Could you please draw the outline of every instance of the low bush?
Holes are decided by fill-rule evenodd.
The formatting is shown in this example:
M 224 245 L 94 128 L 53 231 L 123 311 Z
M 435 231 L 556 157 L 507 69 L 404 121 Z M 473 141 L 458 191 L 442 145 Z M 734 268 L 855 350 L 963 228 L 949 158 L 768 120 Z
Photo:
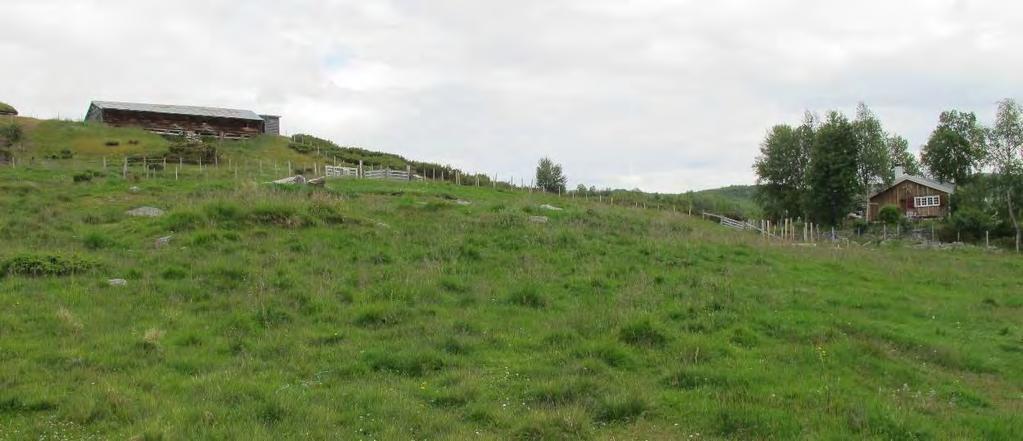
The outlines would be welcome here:
M 968 241 L 979 241 L 984 239 L 987 232 L 991 232 L 997 229 L 997 221 L 995 216 L 976 208 L 964 208 L 956 211 L 947 221 L 943 229 L 943 235 L 943 239 L 953 239 L 957 238 Z
M 595 410 L 595 419 L 600 422 L 607 423 L 625 423 L 634 421 L 644 414 L 650 408 L 645 400 L 637 396 L 617 396 L 603 399 L 597 406 Z
M 308 209 L 308 214 L 328 225 L 338 224 L 342 224 L 347 221 L 345 217 L 340 211 L 336 205 L 327 201 L 317 200 L 311 203 Z
M 619 338 L 624 342 L 633 346 L 652 347 L 663 346 L 667 341 L 667 337 L 648 320 L 643 320 L 626 325 L 622 328 L 619 334 Z
M 878 216 L 878 220 L 886 224 L 890 225 L 894 225 L 899 224 L 902 220 L 903 216 L 901 212 L 897 206 L 891 205 L 886 205 L 879 210 Z
M 30 254 L 22 254 L 7 259 L 0 263 L 0 275 L 17 275 L 38 277 L 45 276 L 62 276 L 81 273 L 96 267 L 96 262 L 77 256 Z
M 245 211 L 238 204 L 227 201 L 216 201 L 205 205 L 203 210 L 210 219 L 219 222 L 238 222 L 245 220 Z
M 164 222 L 165 227 L 173 231 L 184 231 L 196 228 L 200 226 L 205 222 L 205 218 L 200 213 L 190 210 L 179 210 L 171 213 L 165 217 Z
M 406 376 L 419 377 L 429 373 L 441 370 L 445 365 L 444 359 L 435 354 L 419 351 L 398 352 L 391 351 L 376 350 L 364 353 L 363 361 L 373 370 L 393 373 Z
M 531 286 L 527 286 L 513 291 L 509 296 L 509 302 L 513 304 L 530 308 L 539 309 L 544 308 L 547 304 L 546 300 L 541 295 L 536 287 Z
M 368 307 L 358 314 L 353 322 L 358 326 L 370 328 L 387 326 L 396 324 L 401 322 L 404 317 L 404 312 L 392 308 L 378 307 Z
M 303 219 L 299 216 L 298 211 L 295 206 L 278 203 L 261 203 L 252 209 L 249 213 L 249 219 L 255 223 L 260 224 L 270 224 L 285 227 L 298 227 L 304 224 Z
M 551 441 L 574 440 L 587 440 L 593 437 L 588 428 L 588 424 L 584 422 L 564 419 L 555 419 L 539 419 L 526 422 L 514 432 L 511 439 L 518 441 Z
M 116 243 L 112 238 L 105 234 L 100 232 L 91 232 L 83 235 L 83 242 L 86 247 L 91 250 L 95 250 L 113 247 Z

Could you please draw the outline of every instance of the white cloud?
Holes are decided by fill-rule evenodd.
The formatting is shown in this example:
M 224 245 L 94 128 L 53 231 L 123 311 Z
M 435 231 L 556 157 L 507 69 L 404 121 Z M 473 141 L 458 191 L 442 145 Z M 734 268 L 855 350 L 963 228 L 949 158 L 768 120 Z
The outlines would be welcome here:
M 442 161 L 504 177 L 528 177 L 538 156 L 549 155 L 562 162 L 573 183 L 673 192 L 753 181 L 750 166 L 766 129 L 777 122 L 798 122 L 803 110 L 851 109 L 861 100 L 871 104 L 889 127 L 907 136 L 913 145 L 923 144 L 941 109 L 962 108 L 989 117 L 998 98 L 1021 96 L 1017 75 L 1023 63 L 1013 50 L 1023 44 L 1023 7 L 1003 2 L 944 0 L 838 2 L 832 1 L 525 0 L 514 2 L 471 0 L 412 1 L 303 0 L 292 2 L 73 0 L 7 0 L 0 15 L 1 99 L 37 117 L 81 117 L 90 99 L 101 99 L 229 106 L 282 114 L 286 131 L 320 134 L 343 144 L 362 145 L 425 160 Z

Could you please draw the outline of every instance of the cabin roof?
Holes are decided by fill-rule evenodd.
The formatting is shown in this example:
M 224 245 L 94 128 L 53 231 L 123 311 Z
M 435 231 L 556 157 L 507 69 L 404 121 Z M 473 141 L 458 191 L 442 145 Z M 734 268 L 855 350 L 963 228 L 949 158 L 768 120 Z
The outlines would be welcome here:
M 956 186 L 952 184 L 940 182 L 935 180 L 920 176 L 912 175 L 904 175 L 895 179 L 893 183 L 869 195 L 871 199 L 882 193 L 907 181 L 913 182 L 949 194 L 954 194 Z
M 101 109 L 107 109 L 140 112 L 145 112 L 171 114 L 195 116 L 219 118 L 241 119 L 259 121 L 264 120 L 253 111 L 248 110 L 221 108 L 193 106 L 169 105 L 103 101 L 93 101 L 92 105 Z

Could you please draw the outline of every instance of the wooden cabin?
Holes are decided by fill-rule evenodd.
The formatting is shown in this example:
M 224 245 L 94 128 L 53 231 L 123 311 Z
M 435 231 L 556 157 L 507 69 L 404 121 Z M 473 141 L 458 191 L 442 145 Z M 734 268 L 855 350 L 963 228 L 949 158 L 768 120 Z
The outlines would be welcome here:
M 231 139 L 239 139 L 265 134 L 279 135 L 279 116 L 270 115 L 262 116 L 248 110 L 190 106 L 168 105 L 97 101 L 93 101 L 88 110 L 85 120 L 102 122 L 109 125 L 121 127 L 139 127 L 156 134 L 182 136 L 191 134 Z
M 950 214 L 950 197 L 955 191 L 955 185 L 935 181 L 924 177 L 911 175 L 897 176 L 893 184 L 871 195 L 867 212 L 867 221 L 873 221 L 877 219 L 881 208 L 888 205 L 896 206 L 907 217 L 912 219 L 945 217 Z

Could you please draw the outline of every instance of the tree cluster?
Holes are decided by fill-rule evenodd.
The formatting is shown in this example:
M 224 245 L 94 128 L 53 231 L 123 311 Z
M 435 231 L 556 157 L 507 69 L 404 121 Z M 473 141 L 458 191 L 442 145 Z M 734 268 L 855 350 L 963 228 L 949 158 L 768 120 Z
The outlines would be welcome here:
M 1019 206 L 1023 196 L 1023 108 L 1013 99 L 999 101 L 994 123 L 989 128 L 982 125 L 974 113 L 951 110 L 940 113 L 937 125 L 921 149 L 919 162 L 909 150 L 907 140 L 898 135 L 885 131 L 880 121 L 866 105 L 860 104 L 853 120 L 839 112 L 831 111 L 822 120 L 808 112 L 802 124 L 795 127 L 783 124 L 770 128 L 753 166 L 758 178 L 757 200 L 767 216 L 775 218 L 801 218 L 828 225 L 838 225 L 848 214 L 865 208 L 870 192 L 892 183 L 895 167 L 902 167 L 907 174 L 926 175 L 939 181 L 957 184 L 957 193 L 953 198 L 954 215 L 947 222 L 961 226 L 974 225 L 973 229 L 1004 225 L 1012 229 L 1018 245 L 1021 235 L 1019 222 L 1023 214 Z
M 851 120 L 839 111 L 830 111 L 822 120 L 808 111 L 802 124 L 796 127 L 784 124 L 773 127 L 761 145 L 760 154 L 753 165 L 758 178 L 758 191 L 755 197 L 767 216 L 774 218 L 802 218 L 829 225 L 836 225 L 848 214 L 865 206 L 867 194 L 877 186 L 891 183 L 894 178 L 894 166 L 903 167 L 907 173 L 919 173 L 919 165 L 908 149 L 908 142 L 900 136 L 885 131 L 880 121 L 866 105 L 859 104 L 855 118 Z

